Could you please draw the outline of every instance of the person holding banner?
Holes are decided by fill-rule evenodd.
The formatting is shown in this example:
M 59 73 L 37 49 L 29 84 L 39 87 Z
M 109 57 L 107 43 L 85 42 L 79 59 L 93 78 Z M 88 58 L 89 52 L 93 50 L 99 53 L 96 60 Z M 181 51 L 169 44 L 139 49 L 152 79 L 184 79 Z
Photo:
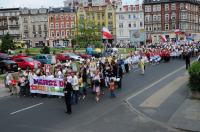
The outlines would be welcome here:
M 73 89 L 71 83 L 69 83 L 69 82 L 66 77 L 64 84 L 65 82 L 64 91 L 63 89 L 64 93 L 64 97 L 66 105 L 67 111 L 65 113 L 71 114 L 72 113 L 71 104 L 71 96 Z

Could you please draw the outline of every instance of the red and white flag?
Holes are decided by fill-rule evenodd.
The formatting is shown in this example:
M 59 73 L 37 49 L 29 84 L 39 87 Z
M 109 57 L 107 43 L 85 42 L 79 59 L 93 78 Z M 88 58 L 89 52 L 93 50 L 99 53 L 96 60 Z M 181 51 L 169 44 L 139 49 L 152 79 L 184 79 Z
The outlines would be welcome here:
M 161 38 L 162 42 L 166 42 L 167 40 L 165 36 L 166 35 L 160 35 L 160 40 Z
M 180 29 L 176 29 L 175 31 L 174 29 L 174 33 L 177 35 L 182 33 L 181 32 Z
M 103 33 L 103 39 L 112 39 L 112 36 L 110 32 L 107 28 L 103 27 L 102 33 L 103 31 L 102 35 Z

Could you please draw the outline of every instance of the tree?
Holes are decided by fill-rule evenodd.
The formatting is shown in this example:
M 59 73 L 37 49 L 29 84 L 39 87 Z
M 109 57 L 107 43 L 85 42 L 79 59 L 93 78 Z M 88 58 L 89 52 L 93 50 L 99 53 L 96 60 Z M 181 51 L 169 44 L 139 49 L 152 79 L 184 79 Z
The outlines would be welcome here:
M 74 44 L 78 45 L 77 44 L 81 47 L 85 47 L 89 44 L 93 44 L 97 42 L 101 42 L 101 28 L 92 21 L 84 20 L 80 21 L 79 21 L 76 28 L 77 34 L 73 39 L 73 46 Z
M 44 54 L 50 54 L 50 48 L 47 46 L 43 46 L 45 47 L 41 49 L 41 53 Z
M 8 51 L 8 49 L 15 49 L 15 45 L 14 44 L 13 39 L 9 34 L 8 32 L 5 36 L 4 35 L 2 39 L 1 50 L 2 52 L 7 53 Z

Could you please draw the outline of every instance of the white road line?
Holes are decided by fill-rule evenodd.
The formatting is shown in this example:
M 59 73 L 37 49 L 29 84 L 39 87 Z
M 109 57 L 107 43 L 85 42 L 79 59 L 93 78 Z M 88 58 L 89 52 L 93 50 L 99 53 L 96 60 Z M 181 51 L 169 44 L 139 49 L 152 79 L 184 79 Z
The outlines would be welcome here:
M 27 110 L 32 108 L 43 104 L 44 103 L 41 103 L 34 105 L 21 109 L 14 112 L 10 113 L 10 115 L 13 115 L 20 112 Z
M 171 96 L 169 95 L 171 95 L 180 88 L 181 88 L 182 85 L 186 82 L 187 82 L 188 78 L 187 76 L 182 76 L 175 79 L 175 80 L 170 83 L 159 90 L 148 98 L 141 104 L 140 103 L 140 107 L 143 107 L 156 108 L 160 107 L 161 104 Z
M 128 101 L 132 98 L 135 97 L 145 91 L 149 89 L 155 85 L 161 82 L 167 78 L 180 71 L 186 67 L 184 66 L 183 66 L 178 69 L 168 74 L 155 82 L 141 90 L 135 93 L 127 98 L 126 101 Z

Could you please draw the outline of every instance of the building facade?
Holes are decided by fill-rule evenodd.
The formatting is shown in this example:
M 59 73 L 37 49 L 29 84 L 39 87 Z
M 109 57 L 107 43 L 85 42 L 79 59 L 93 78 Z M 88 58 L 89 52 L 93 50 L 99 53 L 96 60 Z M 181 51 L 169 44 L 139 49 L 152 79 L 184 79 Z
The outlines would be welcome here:
M 145 43 L 145 38 L 144 21 L 144 14 L 142 5 L 124 5 L 126 6 L 120 5 L 122 6 L 118 6 L 116 10 L 116 32 L 117 42 L 124 43 L 128 43 L 130 42 L 134 44 Z M 136 34 L 137 34 L 137 36 L 133 35 Z M 138 37 L 139 38 L 134 38 L 134 37 Z
M 16 41 L 21 39 L 20 28 L 19 15 L 20 17 L 20 8 L 7 8 L 3 9 L 0 9 L 0 38 L 4 36 L 5 34 L 9 33 Z
M 101 35 L 102 29 L 104 27 L 108 28 L 112 35 L 114 41 L 116 38 L 116 21 L 115 8 L 116 7 L 111 4 L 107 4 L 109 5 L 101 6 L 86 6 L 88 7 L 79 6 L 77 12 L 77 24 L 81 23 L 79 22 L 84 22 L 85 26 L 88 27 L 96 27 L 96 29 L 94 30 L 97 35 Z
M 75 10 L 73 8 L 69 7 L 64 7 L 62 8 L 50 8 L 48 12 L 48 24 L 49 30 L 48 28 L 49 34 L 48 36 L 49 40 L 50 46 L 54 46 L 58 44 L 66 46 L 70 46 L 71 44 L 71 40 L 75 34 L 76 16 Z
M 200 19 L 200 15 L 199 10 L 200 12 L 199 2 L 196 0 L 161 0 L 157 1 L 153 0 L 144 0 L 144 8 L 145 24 L 145 28 L 148 35 L 149 36 L 150 35 L 149 39 L 154 43 L 160 42 L 160 35 L 164 34 L 168 41 L 180 39 L 182 39 L 186 36 L 182 35 L 175 35 L 174 31 L 177 29 L 184 33 L 185 34 L 192 34 L 198 38 L 200 30 L 200 23 L 199 25 Z
M 48 10 L 44 8 L 36 9 L 28 9 L 24 8 L 26 9 L 21 9 L 20 20 L 21 33 L 22 39 L 26 42 L 27 46 L 36 47 L 41 47 L 45 45 L 49 46 L 48 37 L 48 18 L 47 16 Z

